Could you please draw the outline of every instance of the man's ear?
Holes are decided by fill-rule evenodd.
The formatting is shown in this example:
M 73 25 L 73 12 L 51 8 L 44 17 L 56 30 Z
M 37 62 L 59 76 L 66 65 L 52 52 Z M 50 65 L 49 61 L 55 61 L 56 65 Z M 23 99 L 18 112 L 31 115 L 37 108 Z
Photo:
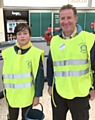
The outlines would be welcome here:
M 75 19 L 76 23 L 78 22 L 78 17 L 77 15 Z

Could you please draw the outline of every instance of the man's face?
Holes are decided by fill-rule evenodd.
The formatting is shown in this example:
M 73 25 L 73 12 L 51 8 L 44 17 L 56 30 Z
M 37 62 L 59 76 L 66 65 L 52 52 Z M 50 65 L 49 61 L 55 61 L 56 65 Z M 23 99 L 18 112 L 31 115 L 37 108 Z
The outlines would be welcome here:
M 75 28 L 75 25 L 78 20 L 78 19 L 74 14 L 73 10 L 71 9 L 64 9 L 66 10 L 62 10 L 60 13 L 59 22 L 60 22 L 60 26 L 62 29 L 65 35 L 68 34 L 72 34 Z

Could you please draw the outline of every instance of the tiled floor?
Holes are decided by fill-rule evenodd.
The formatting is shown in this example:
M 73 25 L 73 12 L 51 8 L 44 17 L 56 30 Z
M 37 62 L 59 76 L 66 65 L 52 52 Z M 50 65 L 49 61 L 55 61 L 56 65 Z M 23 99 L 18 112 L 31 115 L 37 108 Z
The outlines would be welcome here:
M 52 119 L 51 114 L 52 114 L 51 109 L 50 101 L 50 97 L 47 92 L 47 82 L 45 82 L 44 91 L 44 96 L 40 99 L 42 104 L 43 104 L 44 111 L 45 117 L 45 119 L 43 120 L 52 120 L 51 117 Z M 7 109 L 5 101 L 5 99 L 1 99 L 0 102 L 0 120 L 7 120 L 6 116 L 7 114 Z M 90 101 L 91 106 L 90 113 L 90 120 L 95 120 L 95 99 L 94 101 Z M 67 120 L 72 120 L 71 117 L 70 113 L 68 112 L 67 116 Z M 21 120 L 21 118 L 19 114 L 19 119 L 17 120 Z M 40 108 L 39 104 L 37 107 L 40 109 Z

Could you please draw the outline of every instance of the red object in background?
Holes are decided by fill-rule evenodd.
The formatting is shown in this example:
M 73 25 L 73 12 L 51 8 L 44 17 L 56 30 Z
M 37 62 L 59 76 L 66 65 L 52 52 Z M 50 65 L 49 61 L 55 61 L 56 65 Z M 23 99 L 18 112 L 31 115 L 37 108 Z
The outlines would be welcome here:
M 48 31 L 51 32 L 52 32 L 52 28 L 50 27 L 48 27 Z
M 47 41 L 50 42 L 52 38 L 52 36 L 49 36 L 48 33 L 44 33 L 46 34 L 44 36 Z
M 55 27 L 54 30 L 57 31 L 61 28 L 58 27 Z
M 94 28 L 95 26 L 95 22 L 92 22 L 91 24 L 91 28 Z

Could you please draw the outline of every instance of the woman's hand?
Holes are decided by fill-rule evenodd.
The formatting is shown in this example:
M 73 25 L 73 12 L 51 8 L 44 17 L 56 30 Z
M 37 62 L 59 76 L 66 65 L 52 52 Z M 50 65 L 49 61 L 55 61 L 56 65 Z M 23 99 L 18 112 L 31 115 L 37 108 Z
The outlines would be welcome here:
M 39 97 L 34 97 L 33 104 L 33 106 L 35 106 L 39 104 Z

